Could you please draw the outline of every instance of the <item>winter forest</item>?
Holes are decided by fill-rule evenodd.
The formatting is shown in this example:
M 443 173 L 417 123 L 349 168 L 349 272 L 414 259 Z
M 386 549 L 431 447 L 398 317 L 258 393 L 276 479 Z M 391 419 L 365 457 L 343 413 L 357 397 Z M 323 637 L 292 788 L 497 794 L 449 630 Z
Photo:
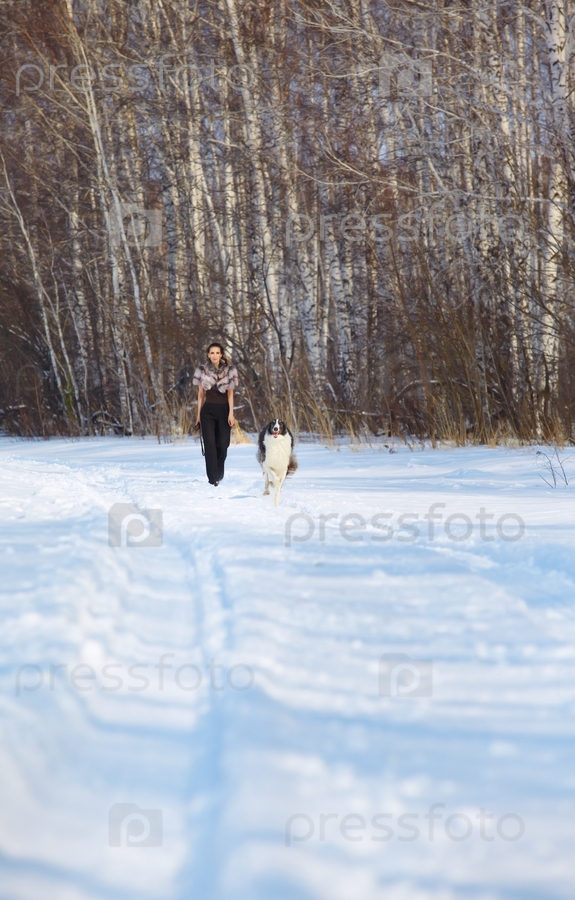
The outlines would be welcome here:
M 195 413 L 191 375 L 211 339 L 223 342 L 241 376 L 238 419 L 251 430 L 279 413 L 298 430 L 403 435 L 482 442 L 508 438 L 570 440 L 575 422 L 575 211 L 574 0 L 424 0 L 44 0 L 2 3 L 2 48 L 0 168 L 0 431 L 24 435 L 156 434 L 162 438 L 189 432 Z

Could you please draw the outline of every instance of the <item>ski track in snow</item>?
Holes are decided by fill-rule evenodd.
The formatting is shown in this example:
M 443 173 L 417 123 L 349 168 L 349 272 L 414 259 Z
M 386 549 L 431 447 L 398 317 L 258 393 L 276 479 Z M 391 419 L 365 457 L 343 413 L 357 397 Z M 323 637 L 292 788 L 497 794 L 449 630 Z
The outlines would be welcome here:
M 572 897 L 574 868 L 574 669 L 575 485 L 551 491 L 541 479 L 533 448 L 473 448 L 412 451 L 299 445 L 299 472 L 284 485 L 280 507 L 265 498 L 254 445 L 231 446 L 225 480 L 216 491 L 207 484 L 198 444 L 115 439 L 27 442 L 4 439 L 0 440 L 0 521 L 2 620 L 0 898 L 8 900 L 298 900 L 562 900 Z M 163 545 L 113 548 L 108 543 L 108 511 L 115 502 L 163 511 Z M 428 696 L 394 696 L 381 655 L 407 653 Z M 110 846 L 109 811 L 115 804 L 135 804 L 146 813 L 152 839 L 138 846 L 138 831 L 119 831 L 121 846 Z M 472 518 L 473 534 L 462 541 L 448 540 L 443 523 L 456 512 Z M 525 534 L 513 542 L 496 535 L 494 522 L 510 513 L 525 521 Z M 339 526 L 346 513 L 364 517 L 365 530 L 349 530 L 346 539 Z M 421 530 L 416 540 L 397 526 L 402 513 Z M 432 541 L 425 515 L 434 502 L 439 515 Z M 482 507 L 496 518 L 487 520 L 483 539 L 476 517 Z M 381 541 L 383 522 L 395 530 L 390 540 Z M 508 518 L 507 537 L 519 527 Z M 435 803 L 436 821 L 424 817 Z

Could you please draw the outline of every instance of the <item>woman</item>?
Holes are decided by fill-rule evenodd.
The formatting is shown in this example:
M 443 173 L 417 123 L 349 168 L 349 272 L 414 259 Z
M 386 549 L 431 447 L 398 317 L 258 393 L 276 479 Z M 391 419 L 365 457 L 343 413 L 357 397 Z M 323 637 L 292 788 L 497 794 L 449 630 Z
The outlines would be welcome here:
M 222 346 L 218 343 L 211 343 L 207 350 L 208 362 L 200 365 L 194 373 L 193 384 L 198 386 L 198 403 L 196 427 L 200 426 L 204 445 L 207 477 L 211 485 L 217 486 L 224 479 L 224 466 L 230 441 L 231 428 L 235 423 L 233 412 L 234 388 L 238 386 L 238 374 L 236 368 L 228 364 Z

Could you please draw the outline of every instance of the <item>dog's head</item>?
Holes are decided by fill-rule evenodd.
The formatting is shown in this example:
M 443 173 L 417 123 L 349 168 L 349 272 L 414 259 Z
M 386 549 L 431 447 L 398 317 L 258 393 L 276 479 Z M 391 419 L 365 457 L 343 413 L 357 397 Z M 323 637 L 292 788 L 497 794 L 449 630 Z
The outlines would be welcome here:
M 267 433 L 272 436 L 277 438 L 281 435 L 283 436 L 288 433 L 287 428 L 284 422 L 276 418 L 276 419 L 269 423 L 267 430 Z

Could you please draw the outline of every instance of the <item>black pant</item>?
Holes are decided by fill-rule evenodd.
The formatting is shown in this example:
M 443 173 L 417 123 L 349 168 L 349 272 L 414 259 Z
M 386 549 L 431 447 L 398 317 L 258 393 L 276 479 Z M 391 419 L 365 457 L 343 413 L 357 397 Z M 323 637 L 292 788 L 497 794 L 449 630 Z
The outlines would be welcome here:
M 211 484 L 224 480 L 224 466 L 230 441 L 231 428 L 228 423 L 229 408 L 227 403 L 221 404 L 206 402 L 201 409 L 200 416 L 202 436 L 204 445 L 206 469 L 208 479 Z

